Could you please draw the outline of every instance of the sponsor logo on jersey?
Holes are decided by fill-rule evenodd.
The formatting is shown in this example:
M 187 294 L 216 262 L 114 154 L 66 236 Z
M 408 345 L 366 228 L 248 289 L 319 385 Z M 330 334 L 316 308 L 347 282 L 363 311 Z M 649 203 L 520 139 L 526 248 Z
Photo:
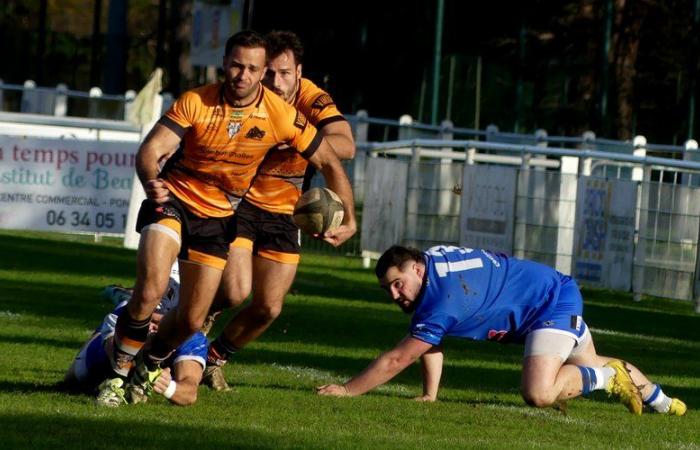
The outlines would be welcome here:
M 244 111 L 240 110 L 233 110 L 230 115 L 230 119 L 233 121 L 241 122 L 243 119 L 245 115 Z
M 492 329 L 488 331 L 488 340 L 499 341 L 501 341 L 507 336 L 508 332 L 507 330 L 498 330 Z
M 296 115 L 294 122 L 294 126 L 302 130 L 303 131 L 307 125 L 308 122 L 305 116 L 298 111 L 297 110 Z
M 262 140 L 266 133 L 262 130 L 256 126 L 255 126 L 249 130 L 245 136 L 245 137 L 249 139 Z
M 332 105 L 335 103 L 329 94 L 324 93 L 315 99 L 312 105 L 312 108 L 321 110 L 330 105 Z

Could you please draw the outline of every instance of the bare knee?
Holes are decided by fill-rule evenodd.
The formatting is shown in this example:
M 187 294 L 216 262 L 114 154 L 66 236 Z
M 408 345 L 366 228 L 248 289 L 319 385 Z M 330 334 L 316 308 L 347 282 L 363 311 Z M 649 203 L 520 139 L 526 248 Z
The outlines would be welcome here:
M 189 336 L 195 333 L 201 329 L 204 323 L 205 318 L 193 317 L 182 317 L 178 322 L 178 330 L 184 335 Z
M 252 306 L 252 315 L 255 321 L 262 324 L 268 324 L 274 321 L 281 314 L 282 308 L 282 302 L 277 304 L 263 304 Z
M 235 307 L 243 303 L 249 295 L 251 291 L 251 284 L 240 280 L 236 282 L 223 282 L 218 292 L 219 299 L 231 307 Z
M 527 389 L 523 388 L 521 393 L 524 400 L 528 405 L 541 408 L 550 406 L 554 404 L 556 400 L 556 396 L 547 390 L 543 389 Z

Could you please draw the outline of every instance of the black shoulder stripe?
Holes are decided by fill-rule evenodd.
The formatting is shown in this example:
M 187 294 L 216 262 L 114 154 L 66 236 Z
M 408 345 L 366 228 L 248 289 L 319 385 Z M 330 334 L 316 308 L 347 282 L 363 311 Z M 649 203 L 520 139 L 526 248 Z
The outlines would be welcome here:
M 186 132 L 188 128 L 184 128 L 174 121 L 166 116 L 164 116 L 159 119 L 157 123 L 164 126 L 169 129 L 181 138 L 183 137 Z
M 312 108 L 322 110 L 326 107 L 335 104 L 332 98 L 328 93 L 323 93 L 316 98 L 312 104 Z
M 318 149 L 322 140 L 321 133 L 317 132 L 314 138 L 307 148 L 302 152 L 301 151 L 301 156 L 308 160 L 313 156 L 313 155 Z
M 303 132 L 305 129 L 307 125 L 308 121 L 306 117 L 298 110 L 296 110 L 296 113 L 294 121 L 294 126 L 298 128 Z
M 326 118 L 321 120 L 315 125 L 317 129 L 320 129 L 329 124 L 332 123 L 340 121 L 348 121 L 341 115 L 337 115 L 339 116 L 334 116 Z

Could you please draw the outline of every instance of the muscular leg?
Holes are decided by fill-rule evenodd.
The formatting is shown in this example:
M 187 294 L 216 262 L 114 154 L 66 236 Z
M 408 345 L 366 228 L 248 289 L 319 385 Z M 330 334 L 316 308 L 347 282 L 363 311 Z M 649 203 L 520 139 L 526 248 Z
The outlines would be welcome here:
M 168 228 L 163 227 L 152 229 L 147 228 L 143 230 L 137 256 L 137 279 L 132 298 L 127 305 L 125 313 L 120 315 L 115 326 L 114 346 L 110 356 L 110 360 L 113 370 L 113 376 L 127 377 L 135 356 L 145 343 L 148 333 L 150 318 L 168 285 L 170 269 L 179 251 L 180 245 L 179 237 L 177 232 Z
M 180 244 L 169 235 L 158 230 L 147 230 L 142 233 L 137 256 L 137 277 L 132 297 L 127 306 L 130 315 L 136 320 L 143 320 L 149 318 L 160 301 L 167 287 L 171 268 L 179 252 Z
M 539 355 L 526 357 L 523 364 L 521 387 L 523 397 L 527 403 L 533 406 L 541 407 L 552 406 L 555 402 L 575 397 L 581 394 L 583 385 L 580 371 L 577 366 L 563 363 L 560 357 L 554 356 L 543 356 Z
M 586 347 L 580 352 L 570 358 L 567 362 L 578 366 L 600 367 L 617 358 L 597 355 L 592 338 Z M 634 383 L 638 387 L 643 398 L 649 395 L 653 384 L 638 368 L 627 362 L 626 367 L 630 370 L 630 375 Z
M 200 329 L 209 310 L 222 276 L 222 271 L 213 267 L 187 261 L 180 261 L 180 273 L 181 277 L 180 300 L 177 308 L 165 316 L 161 322 L 154 341 L 154 348 L 160 345 L 169 350 L 173 350 L 193 334 Z M 154 351 L 154 357 L 163 356 Z
M 556 402 L 579 396 L 586 390 L 607 388 L 607 380 L 616 375 L 614 370 L 605 365 L 616 359 L 597 355 L 593 341 L 591 337 L 581 343 L 582 347 L 576 348 L 564 362 L 562 354 L 566 355 L 568 349 L 573 348 L 574 340 L 569 337 L 548 333 L 538 335 L 545 338 L 555 351 L 545 354 L 527 356 L 524 361 L 522 379 L 522 393 L 525 400 L 531 405 L 540 407 L 549 406 Z M 641 386 L 651 385 L 650 381 L 637 369 L 633 366 L 627 365 L 631 373 L 631 383 Z M 637 400 L 623 400 L 631 411 L 641 414 L 641 398 Z M 584 380 L 582 369 L 591 371 L 598 370 L 599 377 L 591 380 Z M 638 394 L 632 392 L 623 394 L 631 398 Z M 628 389 L 635 389 L 630 384 Z M 539 343 L 532 347 L 543 345 Z
M 258 337 L 271 325 L 281 312 L 285 296 L 291 286 L 296 273 L 297 264 L 287 264 L 274 261 L 255 256 L 253 260 L 253 297 L 251 303 L 232 319 L 226 327 L 224 333 L 227 341 L 237 348 L 242 348 Z
M 219 288 L 217 292 L 214 307 L 221 307 L 221 309 L 228 307 L 232 308 L 238 306 L 243 303 L 251 292 L 252 280 L 252 258 L 252 249 L 241 247 L 231 246 L 230 251 Z

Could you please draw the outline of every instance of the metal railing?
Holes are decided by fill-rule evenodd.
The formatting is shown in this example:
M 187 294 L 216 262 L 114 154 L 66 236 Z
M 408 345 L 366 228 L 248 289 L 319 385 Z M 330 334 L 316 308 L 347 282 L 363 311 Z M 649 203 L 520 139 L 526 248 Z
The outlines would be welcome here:
M 700 162 L 644 155 L 645 147 L 637 146 L 637 154 L 612 153 L 593 149 L 573 149 L 474 141 L 441 141 L 418 139 L 367 145 L 371 161 L 382 157 L 386 162 L 377 178 L 386 179 L 406 177 L 405 205 L 399 214 L 406 226 L 394 227 L 401 232 L 382 237 L 380 243 L 368 244 L 363 237 L 363 250 L 367 256 L 375 256 L 382 250 L 379 246 L 400 243 L 424 247 L 438 243 L 465 245 L 463 236 L 465 204 L 455 199 L 456 195 L 473 195 L 467 182 L 465 167 L 510 166 L 516 181 L 511 216 L 507 219 L 512 224 L 510 253 L 540 261 L 575 276 L 580 272 L 584 284 L 595 279 L 594 285 L 614 284 L 619 288 L 621 279 L 627 278 L 626 289 L 632 289 L 638 299 L 643 294 L 690 300 L 698 298 L 698 235 L 700 231 L 700 188 L 684 181 L 700 175 Z M 627 169 L 626 177 L 609 177 L 595 168 L 615 163 Z M 389 203 L 400 200 L 386 196 L 380 205 L 372 204 L 377 198 L 365 198 L 365 209 L 381 213 Z M 606 279 L 605 266 L 624 272 L 614 280 Z M 630 217 L 622 215 L 616 208 L 630 204 L 634 207 Z M 499 180 L 482 180 L 486 187 L 498 186 Z M 625 195 L 613 201 L 623 186 L 614 183 L 626 183 Z M 655 174 L 674 173 L 673 177 L 651 177 Z M 369 190 L 380 181 L 366 180 Z M 363 233 L 370 231 L 363 220 Z M 597 200 L 600 204 L 591 209 Z

